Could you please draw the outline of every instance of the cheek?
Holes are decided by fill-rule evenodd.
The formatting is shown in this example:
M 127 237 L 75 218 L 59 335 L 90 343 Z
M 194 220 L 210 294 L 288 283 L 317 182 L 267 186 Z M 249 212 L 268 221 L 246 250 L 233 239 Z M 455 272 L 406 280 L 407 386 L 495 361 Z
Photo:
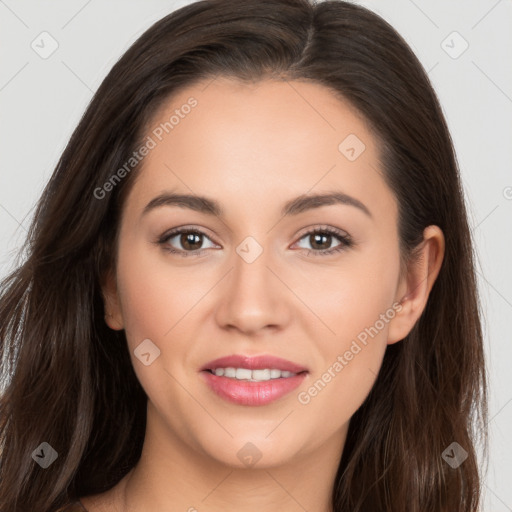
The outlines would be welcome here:
M 364 297 L 351 296 L 344 307 L 333 309 L 330 313 L 331 324 L 337 335 L 317 337 L 317 347 L 320 352 L 314 373 L 309 376 L 307 384 L 297 395 L 297 399 L 303 411 L 305 421 L 310 423 L 310 428 L 314 430 L 315 418 L 322 418 L 321 430 L 326 434 L 331 434 L 347 423 L 362 404 L 372 389 L 380 369 L 387 345 L 387 323 L 378 317 L 390 309 L 384 306 L 385 301 L 372 297 L 372 300 L 360 300 Z
M 382 318 L 388 311 L 394 302 L 399 278 L 399 250 L 393 245 L 386 247 L 375 242 L 371 246 L 362 251 L 348 253 L 335 264 L 302 266 L 297 273 L 295 267 L 287 277 L 287 283 L 293 283 L 293 290 L 303 301 L 314 315 L 304 314 L 303 318 L 309 318 L 308 325 L 311 330 L 311 338 L 319 341 L 324 352 L 340 351 L 361 333 L 363 339 L 365 330 L 377 324 L 378 335 L 372 328 L 372 339 L 381 339 L 386 337 L 389 318 Z
M 348 259 L 346 265 L 328 273 L 319 271 L 314 279 L 308 279 L 309 299 L 308 304 L 321 319 L 323 323 L 313 322 L 319 330 L 316 335 L 311 327 L 311 339 L 315 340 L 318 351 L 318 360 L 315 365 L 315 374 L 310 376 L 308 384 L 297 397 L 300 404 L 313 416 L 317 413 L 326 419 L 322 428 L 332 431 L 347 422 L 364 401 L 371 389 L 378 374 L 387 345 L 387 335 L 389 323 L 396 314 L 397 308 L 393 306 L 399 274 L 398 251 L 391 247 L 387 253 L 377 249 Z M 300 293 L 306 296 L 306 285 Z
M 198 303 L 205 294 L 204 283 L 191 281 L 190 275 L 185 267 L 176 267 L 171 270 L 165 254 L 157 252 L 154 248 L 148 249 L 147 242 L 137 242 L 131 243 L 128 239 L 124 246 L 120 246 L 117 273 L 121 306 L 127 339 L 130 344 L 136 344 L 146 338 L 158 340 L 161 345 L 165 340 L 177 335 L 181 326 L 187 323 L 180 320 Z
M 160 410 L 166 410 L 171 399 L 177 404 L 180 399 L 180 394 L 173 384 L 174 380 L 166 372 L 167 368 L 178 380 L 183 381 L 181 362 L 186 356 L 188 346 L 186 342 L 190 337 L 190 320 L 195 312 L 194 308 L 209 289 L 207 284 L 199 281 L 191 282 L 190 275 L 185 268 L 172 268 L 164 255 L 147 246 L 147 242 L 130 241 L 128 236 L 119 248 L 119 257 L 117 267 L 118 286 L 125 331 L 133 367 L 139 381 L 152 401 L 159 403 Z M 147 367 L 137 356 L 139 346 L 147 346 L 158 355 Z M 140 345 L 147 338 L 158 348 L 159 352 L 151 345 Z

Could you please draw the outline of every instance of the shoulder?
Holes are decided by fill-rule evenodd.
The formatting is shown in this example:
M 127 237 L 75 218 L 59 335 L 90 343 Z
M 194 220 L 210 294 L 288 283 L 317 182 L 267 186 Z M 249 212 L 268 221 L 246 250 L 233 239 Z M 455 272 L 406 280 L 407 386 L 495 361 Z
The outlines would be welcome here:
M 73 503 L 65 506 L 55 511 L 56 512 L 87 512 L 86 510 L 78 500 Z

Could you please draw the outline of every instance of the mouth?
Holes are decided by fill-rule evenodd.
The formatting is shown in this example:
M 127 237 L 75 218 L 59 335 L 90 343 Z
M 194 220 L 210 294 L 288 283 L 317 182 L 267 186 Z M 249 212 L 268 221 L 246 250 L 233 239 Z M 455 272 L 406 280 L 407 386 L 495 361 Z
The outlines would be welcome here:
M 307 373 L 306 370 L 296 373 L 290 371 L 273 368 L 256 369 L 252 370 L 247 368 L 221 367 L 217 367 L 219 368 L 203 370 L 219 377 L 222 377 L 239 380 L 239 381 L 256 382 L 265 382 L 277 379 L 294 377 L 303 373 Z
M 278 378 L 282 376 L 277 374 L 278 371 L 287 375 L 286 371 L 293 374 L 298 374 L 302 372 L 307 372 L 308 368 L 297 363 L 278 357 L 270 355 L 250 356 L 235 354 L 216 359 L 205 364 L 200 370 L 203 371 L 208 370 L 214 373 L 218 370 L 224 371 L 229 370 L 227 376 L 232 378 L 237 376 L 237 371 L 240 370 L 244 371 L 249 370 L 262 370 L 270 372 L 269 378 Z M 241 379 L 247 378 L 248 373 L 240 373 Z M 230 375 L 233 373 L 230 369 L 234 369 L 236 374 Z M 266 375 L 266 373 L 259 376 Z
M 200 369 L 200 373 L 208 386 L 214 393 L 225 400 L 239 405 L 258 406 L 268 404 L 288 394 L 300 385 L 309 372 L 307 368 L 287 360 L 271 356 L 261 356 L 253 357 L 237 355 L 233 355 L 209 362 Z

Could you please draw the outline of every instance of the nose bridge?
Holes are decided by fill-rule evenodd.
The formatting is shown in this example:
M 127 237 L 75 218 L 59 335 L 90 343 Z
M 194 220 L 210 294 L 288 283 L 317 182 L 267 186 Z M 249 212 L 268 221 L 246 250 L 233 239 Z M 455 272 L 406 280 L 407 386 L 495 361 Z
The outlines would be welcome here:
M 227 277 L 227 282 L 217 312 L 219 324 L 235 326 L 241 331 L 255 331 L 266 326 L 281 326 L 287 319 L 286 299 L 283 294 L 285 290 L 283 285 L 270 268 L 275 267 L 272 263 L 274 259 L 271 249 L 268 244 L 260 243 L 254 236 L 249 236 L 236 246 L 232 259 L 232 270 Z
M 273 257 L 269 246 L 268 239 L 262 240 L 260 243 L 254 236 L 248 236 L 236 246 L 233 261 L 234 266 L 232 279 L 236 287 L 246 288 L 250 286 L 255 291 L 269 291 L 269 274 L 271 274 L 268 267 L 271 266 Z M 260 235 L 259 240 L 263 239 Z

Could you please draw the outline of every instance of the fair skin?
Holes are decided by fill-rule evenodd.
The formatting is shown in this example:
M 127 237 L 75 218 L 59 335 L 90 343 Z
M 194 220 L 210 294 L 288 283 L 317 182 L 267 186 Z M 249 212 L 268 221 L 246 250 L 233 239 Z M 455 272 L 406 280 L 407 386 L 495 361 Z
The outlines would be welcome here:
M 116 511 L 254 511 L 269 512 L 330 511 L 331 494 L 350 419 L 372 389 L 387 346 L 403 339 L 418 320 L 440 268 L 444 252 L 444 236 L 438 227 L 428 226 L 419 249 L 421 257 L 400 274 L 396 198 L 381 176 L 377 145 L 362 117 L 320 84 L 266 80 L 252 85 L 219 78 L 188 87 L 167 103 L 150 125 L 159 126 L 192 95 L 199 103 L 144 159 L 143 166 L 122 210 L 116 274 L 104 282 L 106 322 L 113 329 L 125 330 L 134 369 L 148 396 L 146 436 L 140 461 L 120 483 L 106 493 L 81 498 L 89 512 Z M 300 387 L 266 406 L 232 404 L 214 393 L 199 376 L 199 368 L 210 360 L 233 354 L 255 355 L 270 354 L 304 365 L 309 371 Z M 332 204 L 281 217 L 282 205 L 297 196 L 339 191 L 361 202 L 369 212 L 351 204 Z M 224 211 L 222 217 L 173 205 L 162 205 L 142 213 L 148 202 L 165 192 L 205 196 L 218 202 Z M 392 309 L 393 314 L 363 348 L 333 377 L 332 368 L 339 355 L 345 354 L 359 334 Z M 175 235 L 161 245 L 154 242 L 165 232 L 182 225 L 205 233 L 190 249 L 183 245 L 186 236 Z M 327 226 L 349 235 L 354 244 L 330 255 L 317 255 L 343 243 L 336 235 L 323 239 L 305 233 Z M 144 339 L 150 339 L 160 350 L 160 356 L 146 367 L 133 353 Z M 350 134 L 355 134 L 367 148 L 352 162 L 337 147 Z M 250 235 L 264 251 L 249 264 L 235 249 Z M 306 404 L 297 399 L 331 368 L 331 381 Z M 245 465 L 236 454 L 250 441 L 262 456 L 254 466 Z M 188 253 L 188 258 L 168 252 L 165 247 Z

